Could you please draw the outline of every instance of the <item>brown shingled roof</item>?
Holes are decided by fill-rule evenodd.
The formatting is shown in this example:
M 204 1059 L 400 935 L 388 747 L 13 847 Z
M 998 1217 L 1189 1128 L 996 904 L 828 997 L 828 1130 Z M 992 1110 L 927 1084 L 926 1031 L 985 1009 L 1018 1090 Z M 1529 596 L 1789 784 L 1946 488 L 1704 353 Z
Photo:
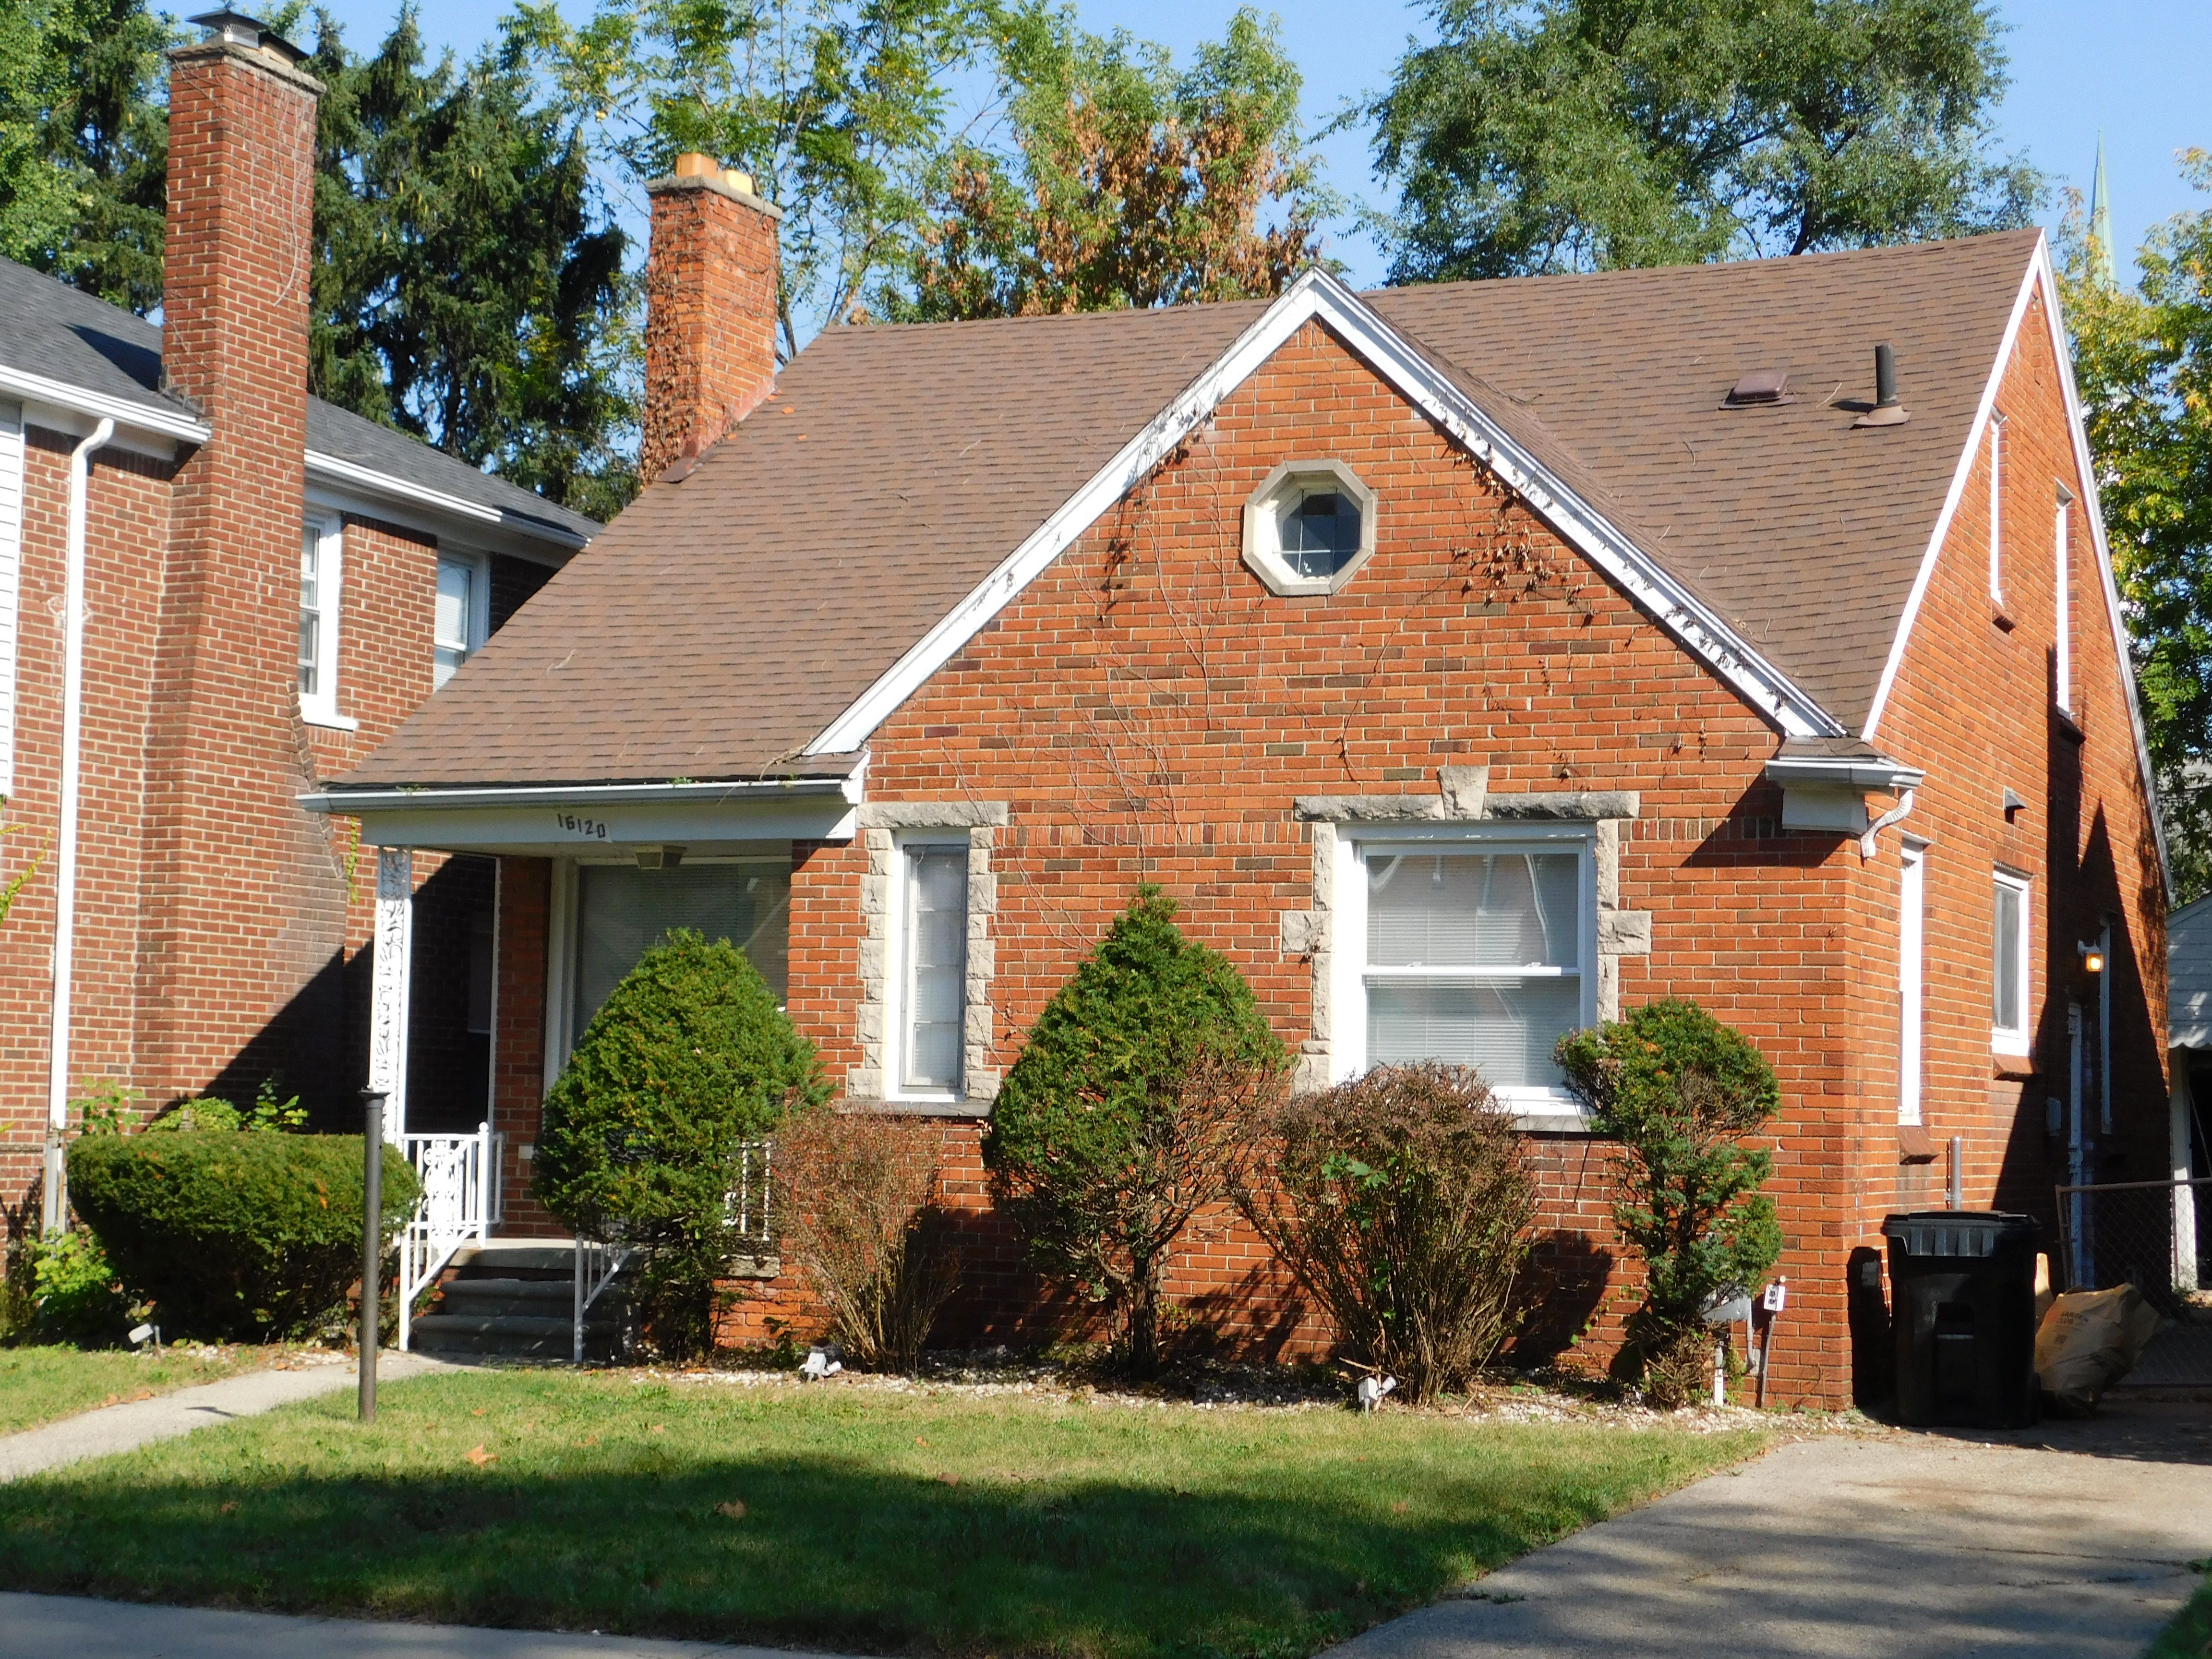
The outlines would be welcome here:
M 753 776 L 788 763 L 1185 388 L 1266 310 L 1255 303 L 968 324 L 828 330 L 783 371 L 775 394 L 683 482 L 651 487 L 343 785 L 551 783 Z M 1765 262 L 1382 290 L 1363 297 L 1530 451 L 1848 726 L 1862 723 L 2034 246 L 2033 233 Z M 1875 342 L 1895 343 L 1909 424 L 1858 432 L 1827 399 L 1869 391 Z M 1743 372 L 1787 369 L 1796 403 L 1723 411 L 1721 398 Z

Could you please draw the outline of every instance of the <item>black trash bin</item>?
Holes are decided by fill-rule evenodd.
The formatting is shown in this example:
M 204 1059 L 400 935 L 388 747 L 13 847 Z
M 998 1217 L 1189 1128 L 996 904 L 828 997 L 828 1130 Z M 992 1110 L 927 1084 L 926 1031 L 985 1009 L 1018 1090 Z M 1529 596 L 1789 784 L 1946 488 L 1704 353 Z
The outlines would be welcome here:
M 2033 1218 L 2012 1213 L 1940 1211 L 1890 1215 L 1882 1226 L 1888 1249 L 1894 1344 L 1894 1394 L 1899 1421 L 1914 1426 L 2024 1427 L 2038 1419 L 2038 1389 L 2034 1370 L 2034 1266 L 2039 1235 Z

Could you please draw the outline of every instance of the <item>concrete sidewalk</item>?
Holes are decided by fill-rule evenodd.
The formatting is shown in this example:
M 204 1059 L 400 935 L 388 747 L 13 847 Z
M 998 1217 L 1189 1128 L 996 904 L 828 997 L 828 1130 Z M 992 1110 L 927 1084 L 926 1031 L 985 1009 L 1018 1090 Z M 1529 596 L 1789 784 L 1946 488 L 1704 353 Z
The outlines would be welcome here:
M 2200 1581 L 2187 1564 L 2212 1557 L 2212 1413 L 2203 1405 L 2116 1404 L 2102 1419 L 2008 1434 L 1896 1433 L 1802 1441 L 1520 1559 L 1441 1603 L 1370 1632 L 1333 1651 L 1337 1659 L 1957 1659 L 2001 1653 L 2009 1659 L 2135 1659 Z
M 358 1370 L 350 1361 L 296 1370 L 265 1370 L 189 1388 L 152 1399 L 98 1408 L 34 1429 L 0 1437 L 0 1483 L 88 1459 L 113 1455 L 214 1425 L 258 1414 L 280 1406 L 355 1387 Z M 386 1352 L 379 1358 L 380 1381 L 394 1382 L 453 1367 L 423 1356 Z
M 53 1596 L 0 1593 L 0 1659 L 294 1659 L 299 1656 L 342 1652 L 349 1659 L 819 1659 L 784 1650 L 593 1635 L 544 1633 L 434 1625 L 356 1621 L 198 1609 L 183 1609 Z

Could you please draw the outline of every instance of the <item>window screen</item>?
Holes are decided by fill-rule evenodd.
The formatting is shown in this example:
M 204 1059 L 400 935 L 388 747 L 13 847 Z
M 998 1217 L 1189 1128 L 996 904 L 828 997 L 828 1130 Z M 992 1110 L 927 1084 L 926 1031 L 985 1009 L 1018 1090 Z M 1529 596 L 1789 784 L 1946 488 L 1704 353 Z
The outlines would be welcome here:
M 1472 1066 L 1498 1087 L 1554 1087 L 1560 1080 L 1551 1054 L 1559 1037 L 1582 1024 L 1583 860 L 1575 852 L 1374 849 L 1368 853 L 1367 1060 L 1370 1065 L 1431 1060 Z
M 2001 875 L 1996 878 L 1993 893 L 1993 1024 L 2001 1037 L 2024 1036 L 2027 1021 L 2026 1006 L 2027 969 L 2025 959 L 2025 929 L 2026 884 Z
M 726 939 L 742 950 L 781 1001 L 786 994 L 790 874 L 786 864 L 686 864 L 672 870 L 647 871 L 623 866 L 585 866 L 579 872 L 574 1032 L 580 1035 L 612 989 L 646 952 L 674 928 L 690 927 L 712 940 Z
M 298 690 L 302 697 L 314 699 L 321 695 L 322 668 L 320 650 L 322 596 L 321 526 L 310 523 L 302 531 L 299 637 Z
M 1311 489 L 1305 491 L 1282 520 L 1279 539 L 1285 562 L 1298 577 L 1332 577 L 1358 553 L 1362 541 L 1359 506 L 1350 495 L 1334 489 Z
M 906 849 L 905 909 L 902 919 L 905 958 L 903 986 L 905 1038 L 902 1083 L 908 1089 L 956 1091 L 960 1075 L 964 1000 L 967 866 L 965 845 L 913 847 Z

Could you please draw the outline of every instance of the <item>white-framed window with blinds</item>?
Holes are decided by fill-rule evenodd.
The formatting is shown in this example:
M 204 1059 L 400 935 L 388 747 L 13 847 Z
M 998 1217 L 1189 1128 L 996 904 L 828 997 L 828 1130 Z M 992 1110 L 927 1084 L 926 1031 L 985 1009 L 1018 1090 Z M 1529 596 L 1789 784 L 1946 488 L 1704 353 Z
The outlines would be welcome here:
M 1988 451 L 1989 591 L 1991 600 L 2001 606 L 2004 600 L 2002 555 L 2002 495 L 2003 436 L 2007 417 L 2001 412 L 1993 412 L 1989 426 Z
M 1552 1055 L 1560 1036 L 1594 1022 L 1597 987 L 1594 827 L 1587 824 L 1458 828 L 1427 832 L 1395 826 L 1340 831 L 1333 900 L 1333 1056 L 1337 1076 L 1355 1076 L 1377 1065 L 1429 1060 L 1473 1066 L 1507 1104 L 1554 1112 L 1573 1107 Z
M 340 627 L 343 577 L 343 519 L 334 514 L 309 514 L 302 526 L 298 641 L 298 694 L 302 717 L 312 724 L 351 729 L 356 723 L 339 714 L 338 704 Z
M 474 554 L 441 551 L 438 560 L 434 624 L 434 690 L 443 686 L 467 658 L 482 647 L 487 632 L 489 605 L 489 562 Z
M 1992 1048 L 1998 1053 L 2025 1056 L 2030 1050 L 2030 1011 L 2033 998 L 2031 937 L 2031 878 L 2001 868 L 1994 871 L 1992 914 Z
M 953 839 L 916 835 L 897 841 L 886 935 L 885 1058 L 886 1097 L 937 1102 L 956 1101 L 963 1092 L 966 1012 L 969 843 L 964 833 Z

